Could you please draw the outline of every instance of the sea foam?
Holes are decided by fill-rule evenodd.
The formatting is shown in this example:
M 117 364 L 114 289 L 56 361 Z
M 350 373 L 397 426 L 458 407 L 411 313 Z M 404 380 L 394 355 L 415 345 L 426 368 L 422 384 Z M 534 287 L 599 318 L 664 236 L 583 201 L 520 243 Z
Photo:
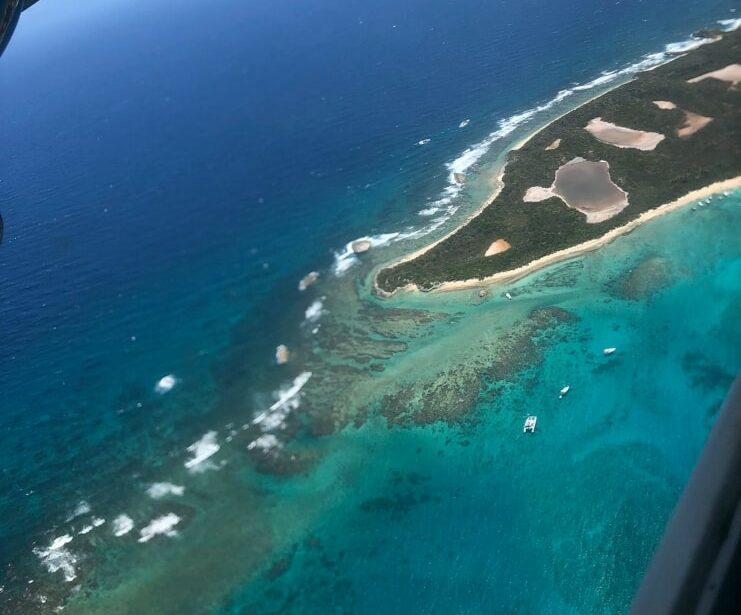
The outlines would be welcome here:
M 140 530 L 140 535 L 138 542 L 143 543 L 147 542 L 158 535 L 164 535 L 171 537 L 178 535 L 174 528 L 181 520 L 179 516 L 173 513 L 168 513 L 164 515 L 152 520 L 149 524 Z
M 253 419 L 251 425 L 259 425 L 262 431 L 271 431 L 283 427 L 287 416 L 290 411 L 298 409 L 300 402 L 298 396 L 301 390 L 312 376 L 312 372 L 303 372 L 293 380 L 292 384 L 288 387 L 277 391 L 278 399 L 266 410 Z
M 125 514 L 119 514 L 112 522 L 112 529 L 114 536 L 119 537 L 123 536 L 129 533 L 134 527 L 134 523 L 132 518 Z
M 248 450 L 253 450 L 255 449 L 265 451 L 269 451 L 280 447 L 281 443 L 275 435 L 271 434 L 263 434 L 252 442 L 247 446 Z
M 64 576 L 65 581 L 70 582 L 74 580 L 77 576 L 75 566 L 77 559 L 66 547 L 74 538 L 68 534 L 65 534 L 54 539 L 46 549 L 38 548 L 34 548 L 34 552 L 40 559 L 50 573 L 54 573 L 61 570 Z
M 335 260 L 333 268 L 335 275 L 340 276 L 348 270 L 359 261 L 355 252 L 352 246 L 358 242 L 365 241 L 369 242 L 371 248 L 377 248 L 387 245 L 393 241 L 397 241 L 405 234 L 397 232 L 392 233 L 388 233 L 371 236 L 365 236 L 359 237 L 348 242 L 341 251 L 335 253 Z
M 663 51 L 646 54 L 639 60 L 622 68 L 604 72 L 590 81 L 560 90 L 552 99 L 534 107 L 500 120 L 496 129 L 483 139 L 467 148 L 455 159 L 445 164 L 448 173 L 446 186 L 438 196 L 418 211 L 418 215 L 432 219 L 426 226 L 404 232 L 387 233 L 375 236 L 364 237 L 348 242 L 342 251 L 336 251 L 333 268 L 335 275 L 341 276 L 359 261 L 352 249 L 352 244 L 360 239 L 370 241 L 373 248 L 405 240 L 424 237 L 441 227 L 456 213 L 459 207 L 456 202 L 464 187 L 455 175 L 465 175 L 488 153 L 493 145 L 511 134 L 518 128 L 530 122 L 536 117 L 577 92 L 582 92 L 605 86 L 619 79 L 627 79 L 640 72 L 652 69 L 673 60 L 680 54 L 712 42 L 714 39 L 691 36 L 685 40 L 667 44 Z M 718 22 L 726 32 L 741 26 L 741 19 L 727 19 Z
M 158 482 L 152 484 L 147 490 L 147 494 L 154 499 L 159 499 L 168 495 L 182 496 L 184 494 L 185 488 L 181 486 L 168 482 Z
M 161 378 L 156 384 L 154 388 L 155 392 L 159 394 L 164 394 L 170 391 L 178 382 L 177 378 L 173 374 L 169 374 Z
M 85 535 L 91 531 L 95 528 L 99 527 L 105 523 L 105 519 L 98 517 L 92 519 L 91 523 L 86 525 L 81 529 L 78 532 L 79 535 Z
M 310 304 L 305 311 L 305 319 L 309 322 L 314 322 L 318 320 L 324 312 L 322 299 L 317 299 Z
M 728 19 L 718 20 L 717 23 L 721 25 L 721 29 L 726 32 L 730 32 L 735 30 L 741 27 L 741 18 L 734 18 L 732 19 Z
M 80 516 L 87 514 L 91 511 L 91 508 L 87 501 L 83 500 L 77 504 L 75 508 L 71 514 L 66 517 L 66 523 Z
M 192 453 L 192 458 L 185 462 L 184 466 L 192 472 L 198 472 L 213 468 L 213 464 L 204 464 L 202 463 L 220 450 L 220 446 L 216 441 L 217 433 L 214 431 L 209 431 L 201 437 L 198 441 L 187 447 L 187 451 Z

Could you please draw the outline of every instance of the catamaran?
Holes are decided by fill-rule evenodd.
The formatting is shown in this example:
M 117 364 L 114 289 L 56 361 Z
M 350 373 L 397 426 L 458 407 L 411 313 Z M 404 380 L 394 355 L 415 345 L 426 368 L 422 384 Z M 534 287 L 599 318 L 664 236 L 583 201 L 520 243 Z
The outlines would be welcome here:
M 533 416 L 531 415 L 526 418 L 524 425 L 523 432 L 526 433 L 534 433 L 536 425 L 537 420 L 537 416 Z

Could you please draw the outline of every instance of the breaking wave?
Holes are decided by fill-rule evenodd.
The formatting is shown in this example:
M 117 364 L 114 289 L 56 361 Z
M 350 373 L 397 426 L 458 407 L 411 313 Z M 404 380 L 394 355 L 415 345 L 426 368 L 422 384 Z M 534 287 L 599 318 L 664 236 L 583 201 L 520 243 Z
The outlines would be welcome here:
M 134 523 L 132 518 L 125 514 L 119 514 L 112 522 L 112 529 L 114 536 L 119 537 L 123 536 L 129 533 L 134 527 Z
M 312 372 L 303 372 L 294 379 L 290 387 L 277 391 L 278 399 L 268 409 L 260 414 L 251 421 L 251 425 L 260 425 L 263 431 L 268 431 L 282 425 L 284 419 L 288 411 L 297 409 L 299 405 L 298 394 L 312 376 Z
M 220 446 L 216 441 L 217 433 L 214 431 L 209 431 L 198 440 L 185 449 L 192 454 L 192 458 L 184 463 L 185 468 L 193 472 L 200 472 L 214 467 L 212 463 L 205 464 L 203 463 L 220 450 Z
M 168 513 L 153 520 L 146 526 L 140 530 L 140 536 L 137 542 L 144 543 L 159 535 L 164 535 L 170 537 L 176 536 L 177 532 L 174 528 L 181 520 L 179 516 L 173 513 Z
M 147 494 L 154 499 L 159 499 L 168 495 L 183 496 L 185 489 L 183 486 L 178 485 L 168 482 L 158 482 L 152 484 L 147 490 Z
M 65 581 L 69 582 L 74 581 L 77 575 L 75 567 L 77 560 L 76 556 L 66 547 L 74 538 L 68 534 L 65 534 L 54 539 L 47 548 L 34 548 L 34 552 L 40 559 L 50 573 L 54 573 L 58 571 L 62 571 Z
M 621 79 L 627 79 L 640 72 L 652 69 L 673 60 L 680 54 L 712 42 L 716 39 L 691 36 L 685 40 L 667 44 L 662 51 L 644 55 L 640 60 L 622 68 L 604 72 L 590 81 L 560 90 L 553 98 L 542 104 L 500 120 L 495 130 L 482 140 L 468 147 L 455 159 L 445 164 L 448 173 L 446 186 L 435 200 L 428 203 L 416 213 L 423 217 L 434 217 L 427 226 L 405 232 L 388 233 L 358 238 L 347 243 L 342 251 L 335 252 L 333 269 L 336 276 L 340 276 L 360 261 L 352 249 L 354 243 L 361 240 L 369 241 L 372 247 L 378 247 L 412 238 L 420 238 L 434 231 L 447 222 L 460 206 L 455 203 L 464 188 L 465 176 L 490 150 L 493 145 L 511 134 L 518 128 L 528 123 L 534 118 L 576 93 L 604 86 Z M 718 22 L 726 32 L 741 27 L 741 19 L 727 19 Z
M 320 318 L 324 311 L 323 307 L 323 303 L 322 299 L 317 299 L 310 304 L 305 311 L 305 319 L 309 322 L 316 322 Z

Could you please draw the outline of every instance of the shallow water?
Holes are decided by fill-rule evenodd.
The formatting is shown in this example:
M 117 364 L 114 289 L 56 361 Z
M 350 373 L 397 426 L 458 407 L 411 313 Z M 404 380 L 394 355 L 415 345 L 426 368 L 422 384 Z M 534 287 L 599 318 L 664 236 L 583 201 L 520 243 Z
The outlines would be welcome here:
M 465 319 L 424 339 L 424 357 L 436 356 L 434 364 L 417 356 L 387 368 L 380 380 L 413 381 L 418 395 L 458 383 L 467 363 L 509 364 L 495 349 L 513 315 L 522 320 L 535 309 L 553 305 L 570 315 L 555 331 L 541 337 L 528 363 L 500 380 L 486 380 L 465 415 L 450 406 L 433 408 L 448 423 L 394 428 L 373 420 L 345 433 L 306 491 L 338 490 L 330 510 L 309 525 L 301 539 L 286 546 L 266 578 L 232 601 L 231 611 L 306 612 L 329 608 L 344 612 L 468 612 L 491 610 L 498 612 L 588 613 L 625 611 L 704 440 L 741 357 L 738 351 L 741 251 L 735 236 L 741 213 L 741 195 L 715 199 L 704 210 L 687 209 L 655 221 L 593 254 L 543 270 L 479 303 L 476 291 L 401 298 L 397 304 L 465 312 Z M 520 432 L 525 414 L 538 414 L 538 428 L 533 437 Z M 451 401 L 441 393 L 429 401 L 435 405 Z M 557 396 L 566 383 L 572 388 L 563 400 Z M 601 350 L 610 345 L 619 349 L 608 357 Z M 499 295 L 507 289 L 515 298 L 510 302 Z
M 549 118 L 629 75 L 599 71 L 661 60 L 640 58 L 727 14 L 691 4 L 656 23 L 658 7 L 604 9 L 588 29 L 557 7 L 533 19 L 517 4 L 492 7 L 489 21 L 470 22 L 463 7 L 381 6 L 372 16 L 358 3 L 275 17 L 267 3 L 244 7 L 234 1 L 220 14 L 201 15 L 200 5 L 186 3 L 163 35 L 163 2 L 92 12 L 85 2 L 47 13 L 42 2 L 26 13 L 0 70 L 4 116 L 0 137 L 9 152 L 2 177 L 5 242 L 0 251 L 3 334 L 0 425 L 4 442 L 0 526 L 4 558 L 2 586 L 5 611 L 46 611 L 67 600 L 66 612 L 308 612 L 321 610 L 450 612 L 486 609 L 589 613 L 624 609 L 700 448 L 739 359 L 739 195 L 668 215 L 594 253 L 545 270 L 479 299 L 477 290 L 376 300 L 367 289 L 373 267 L 447 231 L 491 193 L 503 150 Z M 360 235 L 373 238 L 372 252 L 355 261 L 342 247 Z M 511 70 L 534 71 L 534 59 L 548 56 L 550 70 L 512 84 Z M 323 63 L 339 49 L 352 51 L 338 73 L 326 76 Z M 281 67 L 266 84 L 258 60 L 268 49 Z M 295 289 L 302 274 L 319 268 L 321 280 L 303 294 Z M 274 346 L 283 341 L 293 352 L 288 366 L 273 365 Z M 531 412 L 540 417 L 535 437 L 522 437 L 522 420 Z M 131 517 L 131 531 L 116 537 L 113 522 L 120 514 Z M 173 390 L 158 394 L 155 384 L 169 373 L 177 378 Z M 52 35 L 60 25 L 79 34 L 72 44 Z M 452 172 L 468 173 L 464 189 L 453 188 Z M 148 536 L 176 520 L 173 535 Z M 151 498 L 152 485 L 169 484 L 163 497 Z M 491 38 L 491 21 L 512 24 Z M 605 345 L 619 348 L 609 360 L 600 354 Z M 590 45 L 591 55 L 574 48 L 574 39 Z M 556 396 L 565 383 L 573 388 L 563 401 Z
M 437 295 L 406 295 L 393 300 L 396 310 L 414 310 L 415 325 L 399 319 L 394 340 L 409 345 L 386 362 L 384 372 L 354 371 L 358 358 L 378 350 L 375 344 L 356 337 L 353 350 L 337 346 L 308 361 L 316 376 L 306 384 L 297 417 L 319 431 L 331 415 L 336 433 L 319 438 L 304 434 L 270 455 L 246 457 L 239 435 L 219 452 L 215 469 L 194 476 L 175 469 L 172 482 L 187 484 L 185 496 L 146 506 L 148 516 L 171 509 L 188 520 L 179 538 L 164 544 L 116 546 L 106 539 L 103 560 L 97 552 L 94 576 L 104 584 L 67 608 L 73 612 L 129 612 L 164 599 L 164 612 L 206 608 L 229 612 L 311 612 L 332 608 L 339 612 L 466 612 L 489 609 L 554 613 L 624 612 L 707 434 L 741 357 L 738 351 L 741 253 L 736 237 L 741 211 L 741 192 L 693 210 L 692 206 L 655 220 L 595 252 L 544 270 L 510 286 L 495 287 L 484 301 L 475 290 Z M 328 301 L 327 328 L 340 325 L 342 304 Z M 533 436 L 522 434 L 522 422 L 529 413 L 538 414 L 538 429 Z M 330 384 L 321 378 L 328 361 L 347 370 L 333 369 Z M 557 394 L 566 383 L 572 388 L 563 400 Z M 618 347 L 612 356 L 601 353 L 608 346 Z M 433 307 L 428 323 L 418 317 Z M 262 572 L 249 582 L 252 569 Z

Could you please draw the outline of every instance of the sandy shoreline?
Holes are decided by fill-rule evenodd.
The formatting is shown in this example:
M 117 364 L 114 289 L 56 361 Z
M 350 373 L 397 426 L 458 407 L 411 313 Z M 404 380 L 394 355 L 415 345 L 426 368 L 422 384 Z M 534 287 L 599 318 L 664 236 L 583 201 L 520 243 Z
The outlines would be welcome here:
M 741 175 L 726 180 L 720 181 L 690 192 L 675 200 L 643 213 L 635 219 L 620 227 L 615 228 L 598 238 L 558 251 L 535 260 L 525 265 L 511 270 L 500 272 L 484 278 L 445 282 L 430 292 L 440 292 L 451 291 L 503 282 L 514 281 L 542 268 L 583 254 L 592 251 L 622 235 L 630 232 L 642 224 L 690 203 L 707 198 L 718 193 L 737 189 L 741 189 Z M 390 294 L 377 288 L 385 296 L 389 296 L 399 290 L 421 292 L 416 285 L 412 284 L 400 288 Z
M 671 202 L 655 207 L 622 226 L 609 231 L 602 236 L 539 258 L 523 266 L 481 278 L 444 282 L 428 292 L 447 291 L 493 284 L 499 282 L 511 281 L 525 276 L 541 268 L 595 249 L 636 228 L 641 224 L 678 208 L 690 202 L 702 199 L 719 192 L 741 188 L 741 176 L 736 176 L 695 190 Z M 392 268 L 421 256 L 454 234 L 482 213 L 485 208 L 492 205 L 504 187 L 507 154 L 511 151 L 520 149 L 545 129 L 565 116 L 633 80 L 637 76 L 633 75 L 625 80 L 620 80 L 608 88 L 558 115 L 529 133 L 503 153 L 504 162 L 496 177 L 497 188 L 472 212 L 460 223 L 439 239 L 404 256 L 378 267 L 373 275 L 372 286 L 374 294 L 381 297 L 390 297 L 399 292 L 422 292 L 416 284 L 411 283 L 388 292 L 378 286 L 378 275 L 385 269 Z M 715 37 L 712 42 L 719 40 L 723 37 Z M 652 70 L 663 64 L 646 69 Z M 676 55 L 680 58 L 684 53 Z
M 373 290 L 380 297 L 390 297 L 398 291 L 405 291 L 418 290 L 415 284 L 399 288 L 390 293 L 378 287 L 377 278 L 378 274 L 384 269 L 391 268 L 414 259 L 430 250 L 440 243 L 448 238 L 475 218 L 488 206 L 492 204 L 504 187 L 503 180 L 506 168 L 505 161 L 494 179 L 497 185 L 493 192 L 486 197 L 481 204 L 460 223 L 439 239 L 397 259 L 385 264 L 377 269 L 373 276 Z M 551 125 L 573 111 L 605 95 L 633 79 L 628 79 L 627 81 L 616 83 L 604 91 L 591 97 L 574 107 L 569 109 L 554 117 L 544 124 L 533 130 L 513 145 L 504 153 L 505 157 L 511 151 L 520 149 L 534 137 Z

